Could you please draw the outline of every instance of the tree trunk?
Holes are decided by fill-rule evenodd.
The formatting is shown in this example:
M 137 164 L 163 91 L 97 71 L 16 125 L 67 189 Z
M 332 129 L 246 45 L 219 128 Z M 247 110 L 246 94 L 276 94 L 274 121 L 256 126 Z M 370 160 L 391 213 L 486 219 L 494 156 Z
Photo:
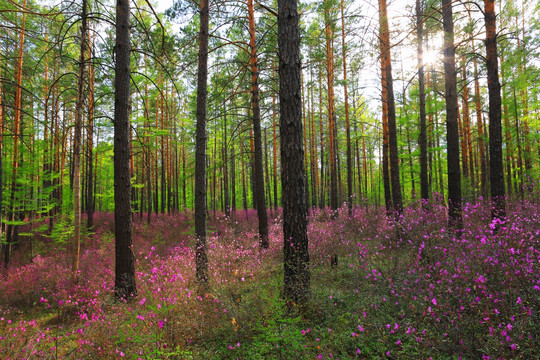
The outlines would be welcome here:
M 347 84 L 347 71 L 346 52 L 345 29 L 344 6 L 344 0 L 340 1 L 342 32 L 342 44 L 343 66 L 344 95 L 345 115 L 346 140 L 347 146 L 347 196 L 348 212 L 349 216 L 352 216 L 353 199 L 353 182 L 352 180 L 354 171 L 352 159 L 351 141 L 351 137 L 349 113 L 348 91 Z
M 196 246 L 196 278 L 199 283 L 204 283 L 208 282 L 208 261 L 206 251 L 206 206 L 207 200 L 206 177 L 206 148 L 207 136 L 206 132 L 207 102 L 207 77 L 209 22 L 209 7 L 208 0 L 201 0 L 200 7 L 200 23 L 199 42 L 198 67 L 196 129 L 195 188 L 195 224 Z
M 322 108 L 323 104 L 322 95 L 322 67 L 319 63 L 318 75 L 319 89 L 319 122 L 320 144 L 320 155 L 321 159 L 320 180 L 320 192 L 319 208 L 324 209 L 326 205 L 325 204 L 326 197 L 325 190 L 325 176 L 324 178 L 325 170 L 324 143 L 323 118 L 323 113 Z
M 4 121 L 3 100 L 2 93 L 3 95 L 2 82 L 2 72 L 1 74 L 2 65 L 0 61 L 0 245 L 0 251 L 3 246 L 4 241 L 3 236 L 3 218 L 4 212 L 3 199 L 4 195 L 3 182 L 4 173 L 3 162 L 3 149 L 4 127 Z M 47 118 L 45 115 L 45 126 L 47 126 Z M 47 75 L 45 76 L 45 82 L 47 85 Z M 46 106 L 44 111 L 47 112 Z M 46 137 L 44 140 L 46 144 Z M 45 74 L 47 74 L 47 70 L 46 70 Z
M 116 7 L 116 39 L 115 94 L 114 131 L 114 190 L 115 212 L 115 236 L 116 240 L 115 249 L 115 298 L 120 301 L 127 301 L 137 296 L 135 274 L 135 261 L 132 249 L 132 221 L 131 198 L 130 159 L 130 78 L 131 74 L 130 63 L 131 38 L 130 27 L 130 4 L 128 0 L 117 0 Z
M 473 62 L 474 90 L 475 88 L 474 96 L 477 125 L 478 147 L 478 151 L 480 166 L 480 172 L 479 176 L 480 186 L 480 193 L 484 198 L 487 194 L 488 173 L 487 162 L 485 158 L 484 131 L 483 127 L 481 98 L 476 56 L 473 58 Z M 472 52 L 475 53 L 475 48 L 474 39 L 471 39 L 472 45 Z M 469 20 L 472 21 L 470 10 L 468 10 Z
M 95 108 L 94 104 L 95 86 L 95 70 L 91 60 L 92 56 L 92 49 L 94 45 L 92 41 L 92 46 L 89 46 L 88 51 L 90 62 L 89 60 L 88 75 L 89 80 L 88 99 L 88 118 L 87 141 L 87 197 L 86 203 L 87 213 L 87 228 L 92 230 L 95 206 L 94 193 L 94 188 L 93 149 L 94 118 Z
M 274 209 L 277 209 L 278 205 L 278 184 L 277 163 L 277 153 L 278 149 L 277 144 L 277 135 L 276 112 L 276 97 L 275 92 L 272 96 L 272 117 L 273 139 L 273 178 L 274 200 Z M 275 75 L 273 70 L 273 76 Z
M 81 31 L 81 39 L 79 61 L 79 71 L 77 81 L 77 96 L 75 114 L 74 134 L 73 145 L 73 161 L 74 165 L 73 188 L 74 224 L 74 233 L 72 243 L 72 274 L 74 282 L 78 282 L 78 276 L 80 257 L 81 218 L 81 171 L 80 167 L 83 107 L 85 62 L 85 57 L 87 46 L 87 0 L 82 0 Z
M 284 295 L 286 299 L 301 305 L 307 301 L 310 291 L 310 278 L 307 227 L 307 212 L 305 200 L 305 188 L 306 184 L 303 159 L 304 153 L 302 138 L 301 89 L 300 34 L 297 0 L 278 0 L 278 37 L 279 59 L 280 130 L 281 148 L 283 201 L 284 263 Z
M 228 149 L 229 143 L 228 145 L 227 130 L 227 116 L 226 112 L 227 110 L 225 106 L 224 111 L 224 144 L 222 148 L 223 156 L 224 177 L 223 182 L 225 215 L 230 218 L 230 204 L 229 187 L 228 164 Z
M 248 6 L 249 27 L 250 39 L 250 51 L 251 89 L 251 102 L 253 114 L 254 153 L 254 175 L 256 186 L 256 193 L 255 193 L 259 223 L 259 235 L 260 247 L 264 249 L 268 248 L 268 223 L 265 197 L 264 176 L 262 150 L 262 142 L 260 118 L 259 89 L 259 74 L 257 61 L 257 51 L 255 27 L 255 17 L 253 4 L 253 0 L 248 0 Z
M 426 210 L 429 202 L 428 162 L 427 130 L 426 127 L 426 109 L 425 86 L 424 72 L 423 51 L 423 10 L 421 9 L 420 0 L 416 0 L 416 13 L 417 19 L 416 23 L 417 29 L 417 54 L 418 70 L 419 92 L 420 129 L 419 143 L 420 151 L 420 180 L 422 206 Z
M 449 210 L 448 208 L 449 225 L 454 228 L 461 229 L 462 225 L 461 202 L 461 178 L 459 158 L 459 139 L 458 118 L 457 77 L 455 63 L 455 56 L 454 33 L 452 5 L 451 0 L 442 0 L 443 27 L 444 29 L 444 44 L 443 48 L 444 54 L 445 89 L 446 109 L 447 145 L 448 193 Z
M 496 19 L 494 5 L 494 0 L 484 0 L 485 8 L 486 44 L 486 59 L 488 82 L 489 104 L 489 141 L 490 163 L 490 177 L 492 208 L 492 219 L 497 219 L 502 221 L 505 217 L 505 198 L 504 177 L 502 155 L 501 99 L 498 69 L 497 46 Z
M 329 136 L 329 152 L 330 174 L 330 207 L 333 212 L 332 215 L 336 217 L 339 205 L 338 194 L 338 179 L 336 161 L 336 147 L 335 132 L 336 124 L 334 86 L 334 64 L 333 41 L 334 34 L 332 22 L 333 19 L 330 18 L 330 4 L 326 3 L 325 5 L 325 25 L 326 47 L 326 59 L 327 81 L 328 102 Z
M 397 219 L 401 216 L 403 208 L 400 181 L 398 149 L 397 141 L 396 120 L 392 73 L 390 49 L 389 32 L 386 0 L 379 0 L 379 13 L 380 35 L 382 62 L 382 77 L 384 78 L 383 87 L 385 87 L 386 97 L 383 97 L 383 101 L 386 102 L 388 126 L 388 145 L 390 165 L 390 174 L 393 208 Z
M 24 0 L 22 7 L 23 10 L 21 26 L 19 30 L 19 36 L 18 53 L 16 69 L 16 80 L 17 86 L 15 92 L 14 105 L 15 109 L 14 118 L 13 151 L 11 189 L 9 209 L 11 213 L 10 220 L 16 220 L 15 197 L 17 189 L 17 181 L 19 162 L 19 138 L 21 117 L 22 99 L 22 72 L 24 48 L 25 28 L 26 12 L 24 11 L 26 8 L 26 0 Z M 11 259 L 11 250 L 13 237 L 6 236 L 6 241 L 4 257 L 4 265 L 7 270 Z

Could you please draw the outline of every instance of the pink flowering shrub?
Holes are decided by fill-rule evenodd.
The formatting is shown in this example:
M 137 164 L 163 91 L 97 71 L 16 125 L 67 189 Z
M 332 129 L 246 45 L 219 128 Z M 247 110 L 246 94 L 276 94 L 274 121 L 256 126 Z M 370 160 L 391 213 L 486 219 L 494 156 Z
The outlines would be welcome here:
M 112 298 L 114 271 L 114 226 L 111 214 L 96 214 L 96 228 L 83 244 L 79 281 L 72 283 L 68 248 L 56 244 L 53 251 L 45 250 L 30 263 L 12 266 L 0 279 L 0 359 L 40 358 L 45 359 L 187 359 L 191 358 L 224 359 L 284 358 L 291 359 L 362 359 L 385 358 L 496 359 L 535 358 L 538 354 L 538 299 L 540 290 L 539 207 L 535 198 L 521 202 L 508 204 L 508 220 L 499 226 L 491 222 L 489 204 L 482 202 L 464 205 L 464 229 L 460 233 L 448 228 L 444 204 L 432 204 L 429 213 L 421 212 L 419 204 L 409 205 L 400 221 L 388 220 L 383 211 L 365 207 L 355 209 L 350 218 L 345 207 L 334 220 L 326 211 L 312 210 L 308 227 L 312 297 L 303 309 L 287 306 L 281 298 L 282 270 L 282 219 L 280 211 L 271 212 L 270 249 L 259 251 L 256 213 L 239 211 L 232 219 L 219 214 L 209 222 L 208 249 L 210 283 L 208 288 L 199 290 L 194 279 L 192 214 L 153 215 L 149 225 L 144 217 L 134 216 L 134 244 L 138 297 L 129 304 L 116 304 Z

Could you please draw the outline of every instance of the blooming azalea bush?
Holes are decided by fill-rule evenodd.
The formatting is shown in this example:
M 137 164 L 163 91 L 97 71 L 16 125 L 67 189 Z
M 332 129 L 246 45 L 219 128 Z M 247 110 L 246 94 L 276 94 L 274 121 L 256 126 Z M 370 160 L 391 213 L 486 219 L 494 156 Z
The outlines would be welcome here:
M 539 206 L 535 197 L 508 205 L 508 219 L 502 224 L 491 222 L 489 204 L 481 201 L 465 205 L 463 231 L 448 229 L 445 206 L 433 203 L 427 213 L 417 203 L 409 206 L 399 221 L 388 220 L 383 212 L 370 208 L 357 208 L 349 218 L 346 207 L 333 219 L 325 210 L 313 210 L 309 224 L 312 294 L 308 304 L 300 309 L 294 304 L 287 305 L 281 298 L 282 264 L 282 219 L 279 211 L 271 212 L 270 249 L 259 251 L 255 211 L 239 212 L 231 219 L 220 214 L 209 223 L 208 248 L 210 283 L 208 288 L 199 290 L 194 279 L 194 258 L 191 214 L 158 215 L 148 224 L 145 217 L 134 216 L 134 243 L 138 296 L 130 303 L 120 304 L 113 302 L 114 226 L 111 214 L 97 214 L 95 231 L 83 244 L 79 282 L 75 284 L 71 281 L 69 252 L 56 245 L 54 252 L 45 250 L 30 263 L 14 265 L 0 279 L 0 359 L 190 359 L 194 358 L 217 359 L 374 359 L 378 358 L 491 359 L 535 358 L 538 354 L 538 320 L 540 285 Z

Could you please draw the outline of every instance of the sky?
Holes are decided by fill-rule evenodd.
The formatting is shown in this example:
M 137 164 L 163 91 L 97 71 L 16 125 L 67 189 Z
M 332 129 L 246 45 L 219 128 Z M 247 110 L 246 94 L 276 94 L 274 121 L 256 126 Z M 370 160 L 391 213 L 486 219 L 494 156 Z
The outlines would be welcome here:
M 153 0 L 151 1 L 153 4 L 157 4 L 154 7 L 157 12 L 163 12 L 172 6 L 173 2 L 173 0 Z

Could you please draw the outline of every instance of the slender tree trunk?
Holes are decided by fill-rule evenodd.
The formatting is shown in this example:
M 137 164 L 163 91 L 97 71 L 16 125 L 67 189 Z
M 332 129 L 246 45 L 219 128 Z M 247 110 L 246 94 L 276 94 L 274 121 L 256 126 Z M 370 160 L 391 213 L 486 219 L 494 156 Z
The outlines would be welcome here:
M 206 132 L 207 102 L 207 77 L 209 21 L 209 7 L 208 0 L 201 0 L 200 7 L 200 23 L 199 42 L 198 65 L 197 100 L 196 148 L 195 171 L 195 223 L 196 245 L 196 278 L 199 283 L 204 283 L 208 282 L 208 261 L 206 251 L 206 204 L 207 200 L 206 177 L 206 148 L 207 136 Z
M 469 100 L 469 88 L 467 84 L 467 73 L 465 63 L 463 63 L 463 80 L 464 84 L 463 91 L 463 112 L 464 134 L 464 141 L 466 145 L 467 161 L 463 160 L 463 167 L 468 169 L 467 174 L 470 180 L 471 186 L 473 193 L 472 195 L 475 196 L 474 187 L 475 182 L 475 178 L 473 156 L 471 138 L 471 128 Z
M 458 98 L 458 126 L 460 139 L 461 157 L 461 170 L 462 176 L 466 181 L 469 177 L 468 170 L 468 150 L 466 132 L 466 123 L 468 115 L 468 111 L 466 114 L 466 107 L 464 103 L 464 99 L 462 97 L 462 106 L 460 111 Z M 466 85 L 463 89 L 462 96 L 466 93 Z M 465 79 L 461 79 L 461 81 L 465 82 Z M 466 64 L 462 63 L 462 67 Z
M 15 197 L 17 189 L 17 182 L 19 162 L 19 142 L 21 115 L 22 103 L 22 72 L 24 48 L 25 33 L 26 7 L 26 0 L 24 0 L 22 7 L 23 10 L 21 26 L 19 30 L 19 36 L 18 53 L 16 69 L 16 80 L 17 86 L 15 91 L 14 108 L 15 106 L 14 117 L 13 150 L 12 173 L 10 201 L 9 208 L 11 213 L 10 220 L 16 220 Z M 4 257 L 4 264 L 6 269 L 8 268 L 11 258 L 11 250 L 13 238 L 8 235 L 6 241 Z
M 428 162 L 427 130 L 426 127 L 426 109 L 425 86 L 424 73 L 423 50 L 423 10 L 421 9 L 420 0 L 416 0 L 416 13 L 417 19 L 416 23 L 417 29 L 417 52 L 419 91 L 420 132 L 419 140 L 420 154 L 420 180 L 422 205 L 425 210 L 427 208 L 429 201 Z
M 512 195 L 512 171 L 514 163 L 513 154 L 512 134 L 511 133 L 510 119 L 508 105 L 508 99 L 507 92 L 505 86 L 501 86 L 502 98 L 502 114 L 504 123 L 505 137 L 506 147 L 505 145 L 506 184 L 506 188 L 508 195 Z M 501 73 L 501 81 L 503 85 L 507 82 L 507 78 L 505 75 L 505 57 L 504 46 L 499 53 L 500 57 L 501 67 L 500 71 Z M 504 26 L 501 18 L 501 27 Z M 500 6 L 502 10 L 502 2 Z
M 301 89 L 300 34 L 297 0 L 278 0 L 278 30 L 280 101 L 280 129 L 282 172 L 283 204 L 284 258 L 284 295 L 286 299 L 302 306 L 310 296 L 310 279 L 307 225 L 307 212 L 305 200 L 305 189 L 306 183 L 303 159 L 304 153 L 302 138 Z
M 523 128 L 524 156 L 524 163 L 526 172 L 525 176 L 531 176 L 532 162 L 531 153 L 532 151 L 529 138 L 530 131 L 529 122 L 530 113 L 529 115 L 528 94 L 527 87 L 529 82 L 524 80 L 521 91 L 521 99 L 523 111 L 522 118 Z M 526 50 L 524 45 L 520 39 L 519 34 L 517 37 L 517 47 L 521 57 L 519 64 L 519 71 L 521 75 L 526 72 L 527 65 L 526 58 Z M 522 8 L 522 33 L 523 43 L 525 40 L 525 10 Z M 516 16 L 516 28 L 519 28 L 518 19 Z M 533 179 L 529 178 L 524 180 L 528 183 Z M 522 0 L 522 7 L 524 5 Z
M 480 166 L 480 193 L 484 198 L 487 194 L 488 174 L 487 163 L 485 154 L 484 135 L 484 130 L 482 118 L 482 110 L 480 90 L 476 56 L 473 58 L 474 80 L 474 87 L 475 91 L 474 96 L 477 125 L 478 147 L 478 151 Z M 474 39 L 471 39 L 473 53 L 475 53 L 475 48 Z M 471 15 L 469 10 L 469 18 L 471 21 Z
M 382 99 L 386 104 L 387 111 L 388 131 L 388 145 L 390 165 L 390 175 L 393 206 L 396 218 L 400 217 L 403 209 L 400 180 L 396 125 L 395 103 L 394 98 L 389 36 L 389 32 L 386 0 L 379 0 L 379 14 L 380 34 L 382 61 L 382 76 L 384 79 L 383 87 L 386 87 L 386 97 Z
M 446 113 L 447 143 L 448 193 L 449 210 L 448 208 L 449 225 L 454 228 L 461 229 L 462 225 L 461 202 L 461 176 L 459 158 L 459 139 L 458 118 L 457 77 L 455 63 L 455 56 L 454 33 L 452 5 L 451 0 L 442 0 L 442 5 L 444 36 L 444 57 L 445 83 Z
M 330 207 L 333 212 L 333 216 L 337 215 L 336 211 L 339 207 L 338 192 L 338 179 L 336 161 L 336 151 L 335 130 L 336 124 L 334 86 L 334 59 L 333 44 L 334 32 L 331 18 L 330 17 L 330 4 L 325 4 L 325 24 L 326 46 L 326 59 L 327 81 L 328 103 L 328 112 L 329 126 L 328 130 L 329 136 L 329 143 L 330 183 Z
M 241 156 L 242 176 L 242 185 L 243 207 L 244 209 L 246 220 L 248 216 L 247 189 L 246 180 L 246 175 L 245 156 L 244 158 L 245 151 L 243 141 L 244 140 L 240 139 L 241 150 L 240 151 Z
M 85 57 L 87 46 L 87 0 L 82 0 L 81 31 L 81 38 L 79 62 L 79 71 L 77 81 L 77 96 L 75 114 L 74 136 L 73 147 L 74 176 L 73 187 L 74 225 L 74 234 L 72 242 L 72 274 L 74 282 L 78 282 L 78 276 L 80 256 L 81 220 L 81 170 L 80 168 L 82 128 L 84 89 Z
M 150 224 L 151 222 L 152 206 L 153 202 L 152 193 L 152 162 L 150 144 L 151 141 L 149 136 L 144 138 L 145 146 L 144 150 L 146 161 L 145 160 L 146 179 L 146 183 L 147 209 L 147 223 Z M 148 87 L 148 82 L 145 82 L 144 98 L 145 106 L 144 115 L 145 113 L 145 118 L 144 127 L 146 132 L 150 133 L 150 115 Z M 145 74 L 147 73 L 147 58 L 145 54 L 144 60 Z
M 266 199 L 268 203 L 268 207 L 272 210 L 272 198 L 271 194 L 270 177 L 269 162 L 268 155 L 269 151 L 268 146 L 268 139 L 267 128 L 264 128 L 264 142 L 263 140 L 264 148 L 264 152 L 265 156 L 264 165 L 265 180 L 266 190 L 265 195 L 266 193 Z
M 231 139 L 231 152 L 232 150 L 231 159 L 231 193 L 232 213 L 235 214 L 236 212 L 236 154 L 234 136 L 232 136 Z
M 95 105 L 94 107 L 95 83 L 95 73 L 94 66 L 92 63 L 92 49 L 94 46 L 94 41 L 95 37 L 93 37 L 92 46 L 89 46 L 88 50 L 89 58 L 88 77 L 89 81 L 88 96 L 88 118 L 87 141 L 87 170 L 88 168 L 87 177 L 87 198 L 86 202 L 87 212 L 87 228 L 92 230 L 94 222 L 95 201 L 94 198 L 94 184 L 93 153 L 94 149 L 93 144 Z
M 227 109 L 225 107 L 224 112 L 224 144 L 222 148 L 223 155 L 224 177 L 223 181 L 224 189 L 224 199 L 225 215 L 230 218 L 230 204 L 229 187 L 228 164 L 228 149 L 229 143 L 228 145 L 227 130 L 227 112 L 226 114 Z
M 504 177 L 502 155 L 501 99 L 498 69 L 496 19 L 494 4 L 494 0 L 484 0 L 485 8 L 486 44 L 486 60 L 488 80 L 489 104 L 489 141 L 490 163 L 490 176 L 492 207 L 492 218 L 503 221 L 505 217 L 505 200 Z
M 319 198 L 318 194 L 319 186 L 320 180 L 319 182 L 318 159 L 317 144 L 315 134 L 315 115 L 314 94 L 314 90 L 313 73 L 311 70 L 311 81 L 312 85 L 310 89 L 311 101 L 311 108 L 310 131 L 310 151 L 312 166 L 311 165 L 312 173 L 312 194 L 313 208 L 318 207 Z
M 519 121 L 518 106 L 517 97 L 515 88 L 512 89 L 513 93 L 514 113 L 514 119 L 516 136 L 517 158 L 517 165 L 518 170 L 516 173 L 516 179 L 515 184 L 516 188 L 515 190 L 517 194 L 518 192 L 522 198 L 523 196 L 523 178 L 524 174 L 523 163 L 523 154 L 521 141 Z
M 259 235 L 260 247 L 264 249 L 268 248 L 268 223 L 266 207 L 264 181 L 262 150 L 262 142 L 260 118 L 259 81 L 259 74 L 257 61 L 257 51 L 255 27 L 255 18 L 253 0 L 248 0 L 248 6 L 249 27 L 250 39 L 250 51 L 251 89 L 251 102 L 253 113 L 254 154 L 254 176 L 257 190 L 255 194 L 257 206 L 257 210 L 259 222 Z
M 310 203 L 310 194 L 309 181 L 310 175 L 309 171 L 308 150 L 307 142 L 308 136 L 308 127 L 307 123 L 308 119 L 308 115 L 306 111 L 306 104 L 309 100 L 309 96 L 305 94 L 307 90 L 304 89 L 304 76 L 302 71 L 301 76 L 301 82 L 302 104 L 302 113 L 303 129 L 304 133 L 303 134 L 304 160 L 304 164 L 306 180 L 305 195 L 306 203 L 306 207 L 309 213 Z
M 3 222 L 4 208 L 3 204 L 4 190 L 3 186 L 4 186 L 3 150 L 4 124 L 4 106 L 2 94 L 3 94 L 2 83 L 2 72 L 1 74 L 2 64 L 0 60 L 0 244 L 4 244 L 3 233 Z M 45 116 L 45 129 L 47 125 L 47 116 Z M 45 82 L 47 85 L 47 75 L 45 76 Z M 45 106 L 45 113 L 47 113 L 47 109 Z M 46 97 L 47 99 L 47 91 L 45 91 Z M 48 74 L 46 69 L 45 73 Z M 46 139 L 44 141 L 46 144 Z M 0 249 L 4 246 L 2 245 Z M 47 105 L 47 101 L 45 104 Z
M 348 91 L 347 84 L 347 70 L 346 53 L 345 28 L 344 5 L 344 0 L 340 1 L 342 32 L 343 74 L 344 88 L 345 121 L 347 149 L 347 200 L 349 216 L 352 216 L 353 198 L 353 187 L 352 180 L 354 172 L 351 145 L 351 137 L 349 113 Z
M 277 162 L 277 153 L 278 149 L 277 144 L 277 135 L 276 112 L 276 97 L 275 92 L 272 96 L 272 116 L 273 138 L 273 177 L 274 199 L 274 209 L 277 209 L 278 205 L 278 183 Z M 273 73 L 274 76 L 274 70 Z
M 324 143 L 323 119 L 322 102 L 322 67 L 319 63 L 319 72 L 318 76 L 319 84 L 319 121 L 320 143 L 320 155 L 321 159 L 320 180 L 320 198 L 319 205 L 320 209 L 324 209 L 326 205 L 325 204 L 326 197 L 325 192 L 325 176 L 324 178 L 325 170 Z
M 135 275 L 135 261 L 132 249 L 132 221 L 131 198 L 130 157 L 130 79 L 131 72 L 130 65 L 131 36 L 130 27 L 130 4 L 128 0 L 117 0 L 116 7 L 116 41 L 115 94 L 114 131 L 114 189 L 115 211 L 115 235 L 116 239 L 115 250 L 116 263 L 115 268 L 115 299 L 122 301 L 127 301 L 137 295 Z

